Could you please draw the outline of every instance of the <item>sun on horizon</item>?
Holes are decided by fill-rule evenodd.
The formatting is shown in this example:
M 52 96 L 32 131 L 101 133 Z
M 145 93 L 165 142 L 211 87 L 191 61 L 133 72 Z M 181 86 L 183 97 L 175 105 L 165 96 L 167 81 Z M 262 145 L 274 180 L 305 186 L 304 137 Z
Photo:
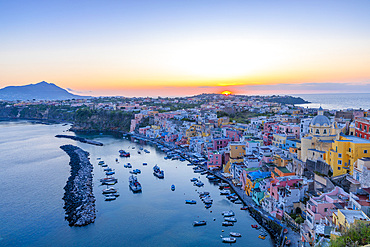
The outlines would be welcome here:
M 232 92 L 225 90 L 227 91 L 222 91 L 224 92 L 220 93 L 226 96 L 230 95 L 231 93 Z

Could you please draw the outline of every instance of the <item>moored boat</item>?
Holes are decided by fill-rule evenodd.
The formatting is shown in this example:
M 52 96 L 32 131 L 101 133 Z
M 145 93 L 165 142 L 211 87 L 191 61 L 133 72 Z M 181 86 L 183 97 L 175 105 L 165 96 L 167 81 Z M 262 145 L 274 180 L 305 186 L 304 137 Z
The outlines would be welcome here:
M 141 184 L 138 181 L 136 176 L 131 175 L 129 178 L 129 185 L 130 189 L 134 192 L 138 192 L 142 190 Z
M 103 189 L 102 193 L 103 191 L 103 195 L 104 194 L 116 193 L 117 191 L 115 188 L 111 187 L 110 187 L 106 189 Z
M 194 221 L 193 224 L 193 226 L 199 226 L 206 225 L 206 221 Z
M 223 223 L 222 221 L 222 226 L 232 226 L 235 224 L 232 222 L 224 221 Z
M 226 238 L 222 238 L 222 241 L 225 243 L 235 243 L 236 242 L 236 238 L 232 237 L 224 237 Z
M 171 185 L 171 190 L 174 191 L 175 189 L 175 185 Z
M 156 177 L 160 178 L 164 178 L 164 172 L 165 171 L 161 170 L 160 169 L 156 164 L 153 168 L 153 173 Z
M 235 222 L 238 220 L 234 217 L 225 217 L 224 220 L 230 222 Z
M 241 237 L 241 234 L 236 232 L 230 232 L 230 236 L 235 237 Z
M 185 200 L 185 203 L 188 204 L 196 204 L 196 201 L 194 200 Z
M 105 201 L 107 201 L 116 200 L 116 196 L 112 195 L 108 195 L 106 196 L 105 197 Z
M 235 213 L 231 210 L 227 211 L 223 211 L 222 214 L 224 217 L 231 217 L 235 215 Z

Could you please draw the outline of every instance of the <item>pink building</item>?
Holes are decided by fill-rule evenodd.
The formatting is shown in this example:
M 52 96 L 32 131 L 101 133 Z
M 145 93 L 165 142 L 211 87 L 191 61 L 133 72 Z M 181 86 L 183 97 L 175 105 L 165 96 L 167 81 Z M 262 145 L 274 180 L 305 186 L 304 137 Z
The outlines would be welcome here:
M 326 217 L 331 217 L 333 212 L 337 210 L 338 206 L 342 208 L 348 204 L 349 198 L 349 194 L 345 192 L 341 187 L 335 187 L 332 191 L 323 194 L 317 197 L 311 197 L 307 204 L 307 218 L 306 216 L 308 226 L 313 229 L 316 224 L 324 221 Z
M 146 126 L 146 127 L 139 128 L 139 134 L 146 135 L 146 131 L 150 129 L 150 126 Z
M 216 151 L 209 151 L 208 154 L 207 169 L 214 168 L 221 168 L 222 166 L 222 154 L 220 152 Z
M 226 132 L 226 137 L 227 137 L 232 141 L 240 141 L 240 137 L 237 131 L 238 130 L 227 129 Z
M 275 129 L 275 125 L 278 123 L 274 122 L 266 122 L 264 123 L 263 132 L 273 132 Z
M 165 135 L 165 141 L 168 142 L 173 142 L 177 140 L 178 136 L 177 134 L 169 134 Z
M 217 138 L 213 139 L 213 150 L 219 150 L 226 147 L 228 144 L 230 140 L 227 138 Z
M 298 140 L 300 137 L 300 127 L 301 126 L 292 124 L 286 125 L 285 125 L 280 124 L 276 126 L 276 128 L 275 133 L 279 134 L 294 135 Z
M 264 146 L 267 146 L 272 145 L 273 135 L 272 133 L 264 133 L 263 136 L 263 142 Z

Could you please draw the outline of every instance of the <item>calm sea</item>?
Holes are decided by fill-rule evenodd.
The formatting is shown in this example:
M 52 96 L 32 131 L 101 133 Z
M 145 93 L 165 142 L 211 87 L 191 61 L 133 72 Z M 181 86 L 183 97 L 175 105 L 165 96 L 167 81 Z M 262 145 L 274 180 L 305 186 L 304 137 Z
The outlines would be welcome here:
M 370 109 L 370 93 L 340 93 L 336 94 L 305 94 L 293 95 L 298 96 L 310 102 L 310 104 L 302 104 L 299 106 L 314 108 L 319 108 L 320 106 L 325 109 L 334 110 L 346 109 L 350 108 L 357 109 L 361 108 L 366 110 Z
M 0 212 L 0 246 L 152 246 L 225 246 L 221 241 L 220 235 L 227 236 L 230 231 L 242 233 L 242 237 L 236 241 L 235 246 L 273 246 L 269 236 L 265 241 L 258 238 L 259 231 L 251 228 L 251 224 L 256 223 L 247 212 L 239 210 L 240 206 L 230 203 L 227 199 L 220 195 L 217 187 L 209 182 L 204 176 L 200 176 L 205 185 L 200 191 L 209 191 L 214 200 L 213 206 L 209 209 L 205 209 L 198 196 L 196 187 L 190 182 L 190 178 L 197 177 L 186 162 L 164 160 L 165 154 L 153 146 L 136 143 L 106 135 L 88 136 L 105 144 L 102 147 L 79 143 L 72 140 L 55 138 L 55 134 L 64 134 L 69 126 L 55 125 L 43 125 L 20 121 L 21 122 L 0 122 L 0 169 L 1 189 Z M 69 157 L 58 147 L 65 144 L 76 145 L 89 152 L 94 168 L 94 193 L 96 197 L 97 217 L 95 223 L 84 227 L 69 227 L 64 218 L 63 201 L 64 187 L 69 175 Z M 103 188 L 98 181 L 104 173 L 96 158 L 100 158 L 114 169 L 119 182 L 115 186 L 121 195 L 116 201 L 106 202 L 101 192 Z M 138 178 L 144 188 L 142 194 L 133 194 L 128 187 L 129 170 L 122 166 L 129 161 L 134 167 L 143 170 Z M 222 218 L 221 211 L 233 209 L 238 221 L 233 227 L 221 227 Z M 165 179 L 160 180 L 153 176 L 152 168 L 157 163 L 165 172 Z M 132 157 L 126 159 L 118 157 L 118 149 L 130 150 Z M 208 225 L 200 227 L 192 227 L 193 220 L 206 220 Z M 140 145 L 149 150 L 150 154 L 137 154 Z M 195 205 L 185 205 L 185 199 L 194 199 L 199 202 Z M 171 192 L 170 185 L 176 185 L 176 190 Z M 142 166 L 143 162 L 147 162 L 149 166 Z M 119 164 L 114 160 L 119 158 Z M 137 147 L 133 151 L 132 146 Z

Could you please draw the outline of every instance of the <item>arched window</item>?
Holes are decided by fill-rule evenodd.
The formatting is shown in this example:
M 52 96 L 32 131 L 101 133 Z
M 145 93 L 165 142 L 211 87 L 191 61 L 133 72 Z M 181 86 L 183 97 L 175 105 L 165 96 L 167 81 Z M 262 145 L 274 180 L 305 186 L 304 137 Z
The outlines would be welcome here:
M 316 129 L 316 134 L 319 134 L 319 129 Z
M 323 134 L 327 134 L 327 130 L 325 129 L 324 128 Z

